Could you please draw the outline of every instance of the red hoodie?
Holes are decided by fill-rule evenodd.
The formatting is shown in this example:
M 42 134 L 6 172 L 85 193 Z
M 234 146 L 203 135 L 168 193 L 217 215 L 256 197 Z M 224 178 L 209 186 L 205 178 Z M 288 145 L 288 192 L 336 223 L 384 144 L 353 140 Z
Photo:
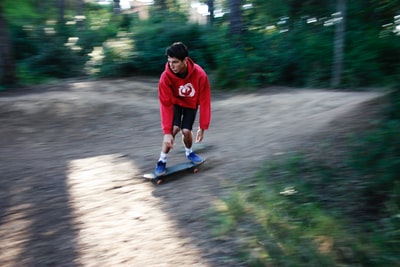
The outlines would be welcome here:
M 158 91 L 160 103 L 160 107 L 161 123 L 164 134 L 171 134 L 173 126 L 174 106 L 175 104 L 180 106 L 194 109 L 200 106 L 200 114 L 199 125 L 202 130 L 208 130 L 211 118 L 211 98 L 209 81 L 205 71 L 198 65 L 194 63 L 189 57 L 187 61 L 188 73 L 185 78 L 181 78 L 176 75 L 170 70 L 168 62 L 166 63 L 164 72 L 161 74 Z

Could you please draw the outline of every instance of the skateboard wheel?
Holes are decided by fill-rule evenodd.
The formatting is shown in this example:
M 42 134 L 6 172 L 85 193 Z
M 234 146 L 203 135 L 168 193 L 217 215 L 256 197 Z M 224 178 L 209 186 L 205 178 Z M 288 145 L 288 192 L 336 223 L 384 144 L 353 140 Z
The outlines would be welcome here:
M 194 173 L 198 173 L 199 171 L 198 167 L 197 169 L 196 167 L 193 171 Z
M 156 182 L 157 185 L 161 185 L 163 182 L 163 180 L 162 179 L 158 179 Z

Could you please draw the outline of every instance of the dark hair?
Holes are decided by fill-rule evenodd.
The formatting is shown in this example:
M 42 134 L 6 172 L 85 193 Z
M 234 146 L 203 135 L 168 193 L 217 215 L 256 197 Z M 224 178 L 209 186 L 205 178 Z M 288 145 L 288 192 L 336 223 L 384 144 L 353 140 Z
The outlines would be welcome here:
M 170 57 L 179 58 L 177 59 L 184 60 L 187 56 L 188 58 L 188 50 L 186 46 L 186 45 L 181 42 L 175 42 L 166 49 L 166 55 Z

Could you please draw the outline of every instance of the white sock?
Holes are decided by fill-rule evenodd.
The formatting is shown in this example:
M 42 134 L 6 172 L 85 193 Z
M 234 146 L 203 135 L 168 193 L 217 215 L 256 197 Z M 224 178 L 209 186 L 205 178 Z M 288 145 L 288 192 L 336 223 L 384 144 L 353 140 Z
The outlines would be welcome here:
M 185 146 L 185 153 L 187 157 L 190 153 L 194 152 L 192 150 L 192 148 L 186 148 Z
M 166 163 L 167 159 L 167 154 L 163 152 L 161 152 L 160 155 L 159 161 L 161 161 L 165 163 Z

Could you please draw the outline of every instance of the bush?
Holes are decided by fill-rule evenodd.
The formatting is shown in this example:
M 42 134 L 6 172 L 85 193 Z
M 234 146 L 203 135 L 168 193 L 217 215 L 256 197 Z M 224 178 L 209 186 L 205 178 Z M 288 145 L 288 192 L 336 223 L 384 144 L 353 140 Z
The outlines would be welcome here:
M 193 58 L 196 62 L 204 68 L 207 69 L 209 65 L 205 58 L 206 51 L 207 46 L 202 37 L 204 34 L 204 29 L 197 24 L 183 23 L 179 21 L 174 22 L 174 20 L 162 23 L 155 23 L 151 20 L 146 22 L 136 29 L 135 29 L 133 34 L 134 50 L 134 54 L 132 58 L 132 64 L 138 73 L 147 74 L 155 74 L 159 75 L 164 68 L 164 65 L 166 61 L 165 48 L 174 42 L 181 41 L 187 45 L 189 49 L 189 56 Z
M 366 133 L 364 138 L 360 139 L 358 146 L 350 158 L 351 165 L 355 169 L 365 178 L 366 182 L 364 189 L 364 193 L 369 211 L 378 214 L 389 216 L 395 216 L 394 211 L 399 212 L 400 208 L 400 184 L 398 180 L 400 168 L 400 88 L 397 88 L 387 95 L 387 104 L 385 116 L 379 128 Z
M 109 9 L 93 4 L 85 4 L 86 20 L 77 21 L 74 17 L 67 15 L 68 25 L 48 25 L 55 24 L 53 11 L 48 14 L 36 14 L 34 6 L 28 3 L 16 8 L 12 5 L 7 5 L 11 21 L 10 26 L 19 72 L 25 78 L 31 75 L 40 79 L 40 75 L 61 78 L 85 74 L 116 77 L 137 74 L 159 75 L 164 68 L 165 60 L 165 48 L 173 42 L 182 41 L 188 45 L 191 57 L 209 73 L 216 86 L 224 89 L 245 88 L 256 88 L 276 84 L 280 85 L 320 87 L 329 86 L 331 78 L 333 50 L 333 27 L 326 27 L 320 22 L 312 25 L 304 22 L 304 18 L 293 21 L 289 31 L 279 31 L 287 27 L 266 28 L 265 23 L 271 24 L 275 19 L 266 17 L 256 22 L 250 18 L 251 14 L 245 13 L 246 28 L 241 36 L 232 36 L 229 32 L 226 17 L 217 19 L 213 27 L 188 22 L 187 15 L 171 8 L 167 11 L 153 10 L 148 20 L 140 20 L 137 14 L 122 14 L 116 15 Z M 370 29 L 350 20 L 346 35 L 344 64 L 342 86 L 352 87 L 392 85 L 396 81 L 400 68 L 400 39 L 387 26 L 384 30 Z M 80 50 L 69 49 L 65 45 L 69 37 L 79 38 L 76 44 Z M 56 28 L 55 33 L 45 33 L 45 29 Z M 98 52 L 101 52 L 98 58 L 91 57 Z M 121 41 L 121 46 L 111 44 Z M 15 15 L 22 13 L 23 19 Z M 73 14 L 70 9 L 66 14 Z

